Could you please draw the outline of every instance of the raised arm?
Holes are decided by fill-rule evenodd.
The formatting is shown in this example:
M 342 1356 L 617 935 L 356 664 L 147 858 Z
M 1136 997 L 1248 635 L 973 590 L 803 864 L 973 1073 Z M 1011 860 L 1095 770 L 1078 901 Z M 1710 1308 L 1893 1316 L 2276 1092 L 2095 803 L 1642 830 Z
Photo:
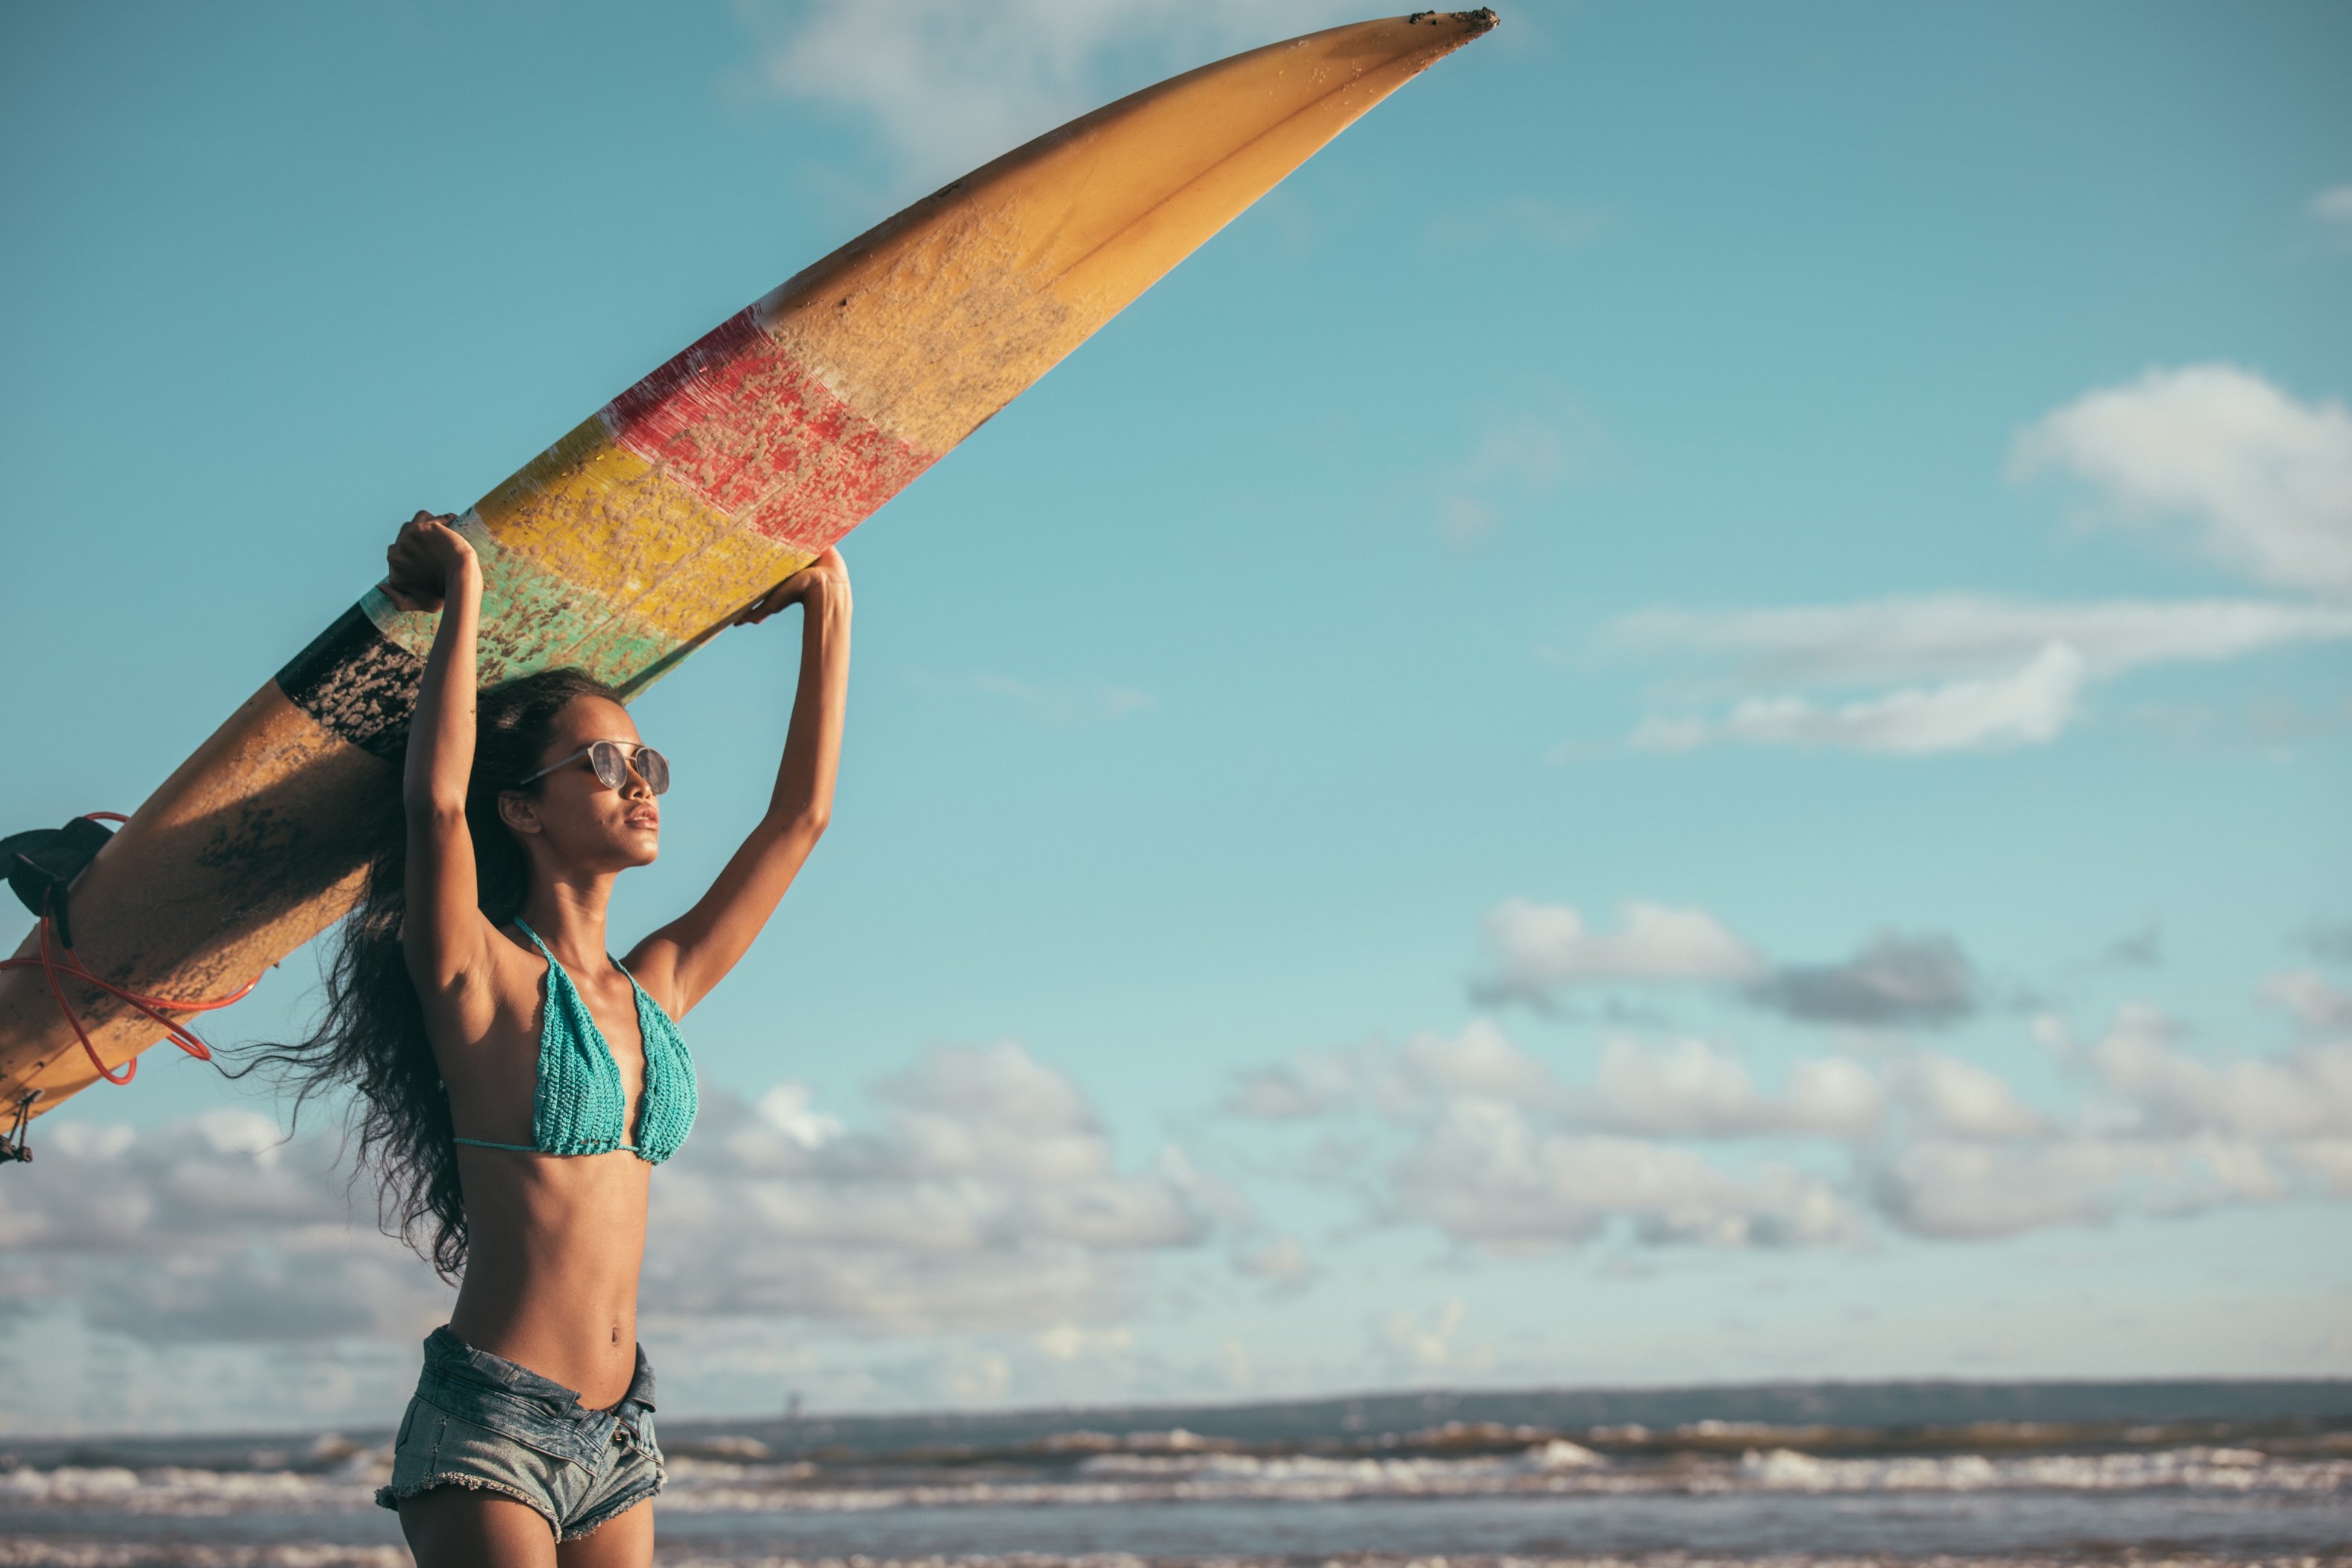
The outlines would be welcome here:
M 851 596 L 845 566 L 837 551 L 830 549 L 739 616 L 737 624 L 757 623 L 793 603 L 804 611 L 798 685 L 782 759 L 767 812 L 703 897 L 685 915 L 647 936 L 630 956 L 629 967 L 651 993 L 678 1016 L 694 1007 L 740 961 L 775 909 L 829 822 L 842 741 L 850 645 Z
M 420 511 L 405 525 L 387 552 L 388 572 L 383 589 L 400 609 L 443 612 L 422 677 L 405 753 L 403 789 L 407 851 L 405 947 L 408 967 L 429 1009 L 484 968 L 488 925 L 478 910 L 476 863 L 466 819 L 466 803 L 476 739 L 477 656 L 481 578 L 474 550 L 446 518 Z

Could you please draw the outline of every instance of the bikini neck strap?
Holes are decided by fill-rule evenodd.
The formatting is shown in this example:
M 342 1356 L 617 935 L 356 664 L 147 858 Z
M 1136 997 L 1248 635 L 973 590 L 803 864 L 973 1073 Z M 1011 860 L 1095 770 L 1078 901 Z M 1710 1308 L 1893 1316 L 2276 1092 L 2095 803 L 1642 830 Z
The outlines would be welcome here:
M 554 970 L 564 974 L 568 982 L 569 975 L 541 937 L 526 920 L 518 914 L 513 922 L 530 939 Z M 627 968 L 607 954 L 607 961 L 627 976 Z M 635 982 L 631 975 L 633 987 Z

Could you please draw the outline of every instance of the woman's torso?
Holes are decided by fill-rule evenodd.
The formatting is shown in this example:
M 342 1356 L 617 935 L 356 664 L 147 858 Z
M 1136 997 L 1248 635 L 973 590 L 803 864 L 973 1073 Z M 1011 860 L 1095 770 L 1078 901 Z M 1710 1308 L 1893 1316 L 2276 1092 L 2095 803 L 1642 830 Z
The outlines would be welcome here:
M 607 1406 L 625 1394 L 635 1366 L 636 1296 L 646 1231 L 651 1166 L 628 1149 L 585 1155 L 554 1155 L 460 1145 L 457 1150 L 468 1228 L 467 1264 L 449 1324 L 459 1338 L 577 1390 L 591 1407 Z M 431 1030 L 458 1137 L 532 1146 L 542 1040 L 563 982 L 534 944 L 501 929 L 495 952 L 493 1020 L 477 1040 L 445 1040 L 443 1026 Z M 563 976 L 589 1012 L 618 1072 L 623 1128 L 637 1127 L 646 1084 L 646 1047 L 633 984 L 610 963 Z

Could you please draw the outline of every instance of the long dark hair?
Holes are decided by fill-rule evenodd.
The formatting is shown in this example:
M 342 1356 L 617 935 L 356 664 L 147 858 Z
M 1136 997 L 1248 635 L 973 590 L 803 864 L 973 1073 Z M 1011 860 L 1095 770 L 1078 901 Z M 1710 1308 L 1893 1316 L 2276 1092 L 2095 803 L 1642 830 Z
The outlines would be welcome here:
M 367 867 L 363 890 L 322 967 L 324 1003 L 316 1032 L 299 1041 L 258 1045 L 238 1075 L 263 1067 L 293 1090 L 296 1116 L 312 1097 L 341 1087 L 355 1091 L 346 1113 L 360 1170 L 376 1178 L 380 1221 L 454 1283 L 467 1257 L 468 1231 L 454 1145 L 451 1112 L 404 955 L 406 845 L 404 822 L 395 820 Z M 536 793 L 541 785 L 517 782 L 536 770 L 565 708 L 585 695 L 620 702 L 619 694 L 576 668 L 558 668 L 517 679 L 480 695 L 465 815 L 476 861 L 479 909 L 496 925 L 519 916 L 530 889 L 529 857 L 498 812 L 503 792 Z

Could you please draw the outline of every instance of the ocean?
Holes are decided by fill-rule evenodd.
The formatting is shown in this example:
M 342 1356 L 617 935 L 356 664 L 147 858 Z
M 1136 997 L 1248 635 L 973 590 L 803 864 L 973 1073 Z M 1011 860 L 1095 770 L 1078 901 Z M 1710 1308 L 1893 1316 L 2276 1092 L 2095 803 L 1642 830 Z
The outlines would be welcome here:
M 662 1416 L 672 1479 L 656 1504 L 661 1564 L 965 1564 L 1024 1568 L 1204 1565 L 1787 1564 L 2352 1563 L 2352 1382 L 2120 1384 L 1864 1384 L 1602 1391 L 1432 1392 L 1291 1403 L 727 1421 Z M 278 1437 L 0 1440 L 0 1568 L 391 1568 L 406 1562 L 394 1518 L 369 1500 L 388 1469 L 388 1432 Z

